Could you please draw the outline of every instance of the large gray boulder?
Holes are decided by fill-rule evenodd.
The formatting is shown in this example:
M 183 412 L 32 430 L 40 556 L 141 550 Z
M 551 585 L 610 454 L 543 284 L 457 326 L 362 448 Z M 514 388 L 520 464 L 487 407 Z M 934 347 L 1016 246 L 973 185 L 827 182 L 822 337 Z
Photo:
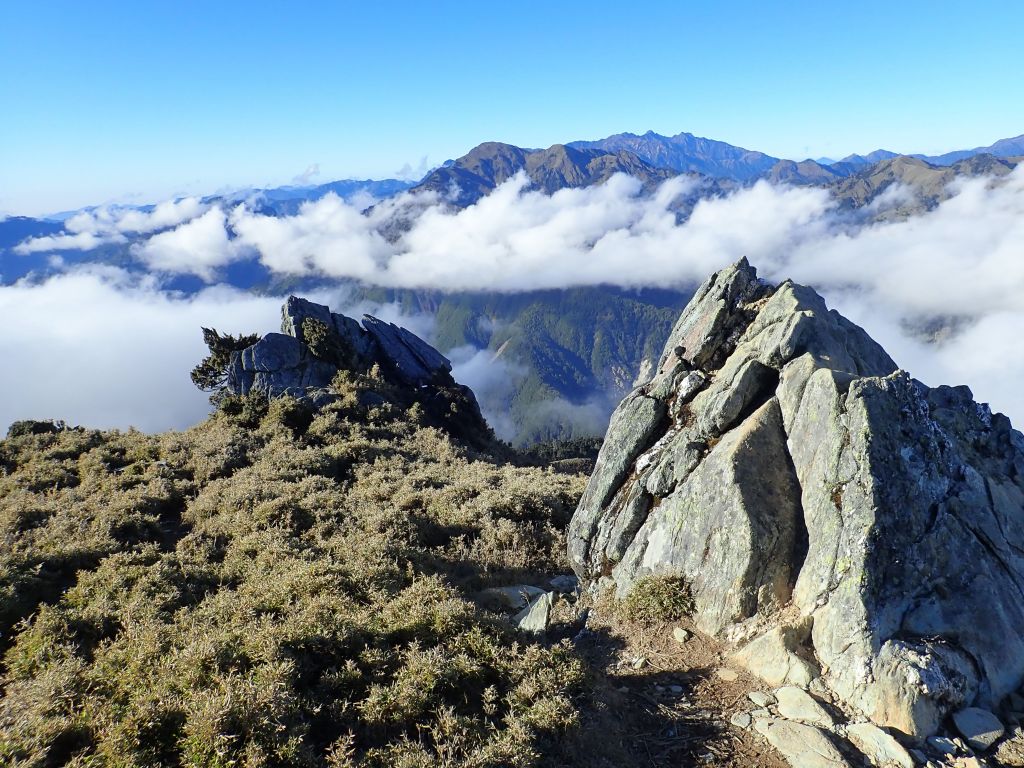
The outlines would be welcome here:
M 767 285 L 744 260 L 710 277 L 681 314 L 652 379 L 627 396 L 613 416 L 596 468 L 569 527 L 569 555 L 580 578 L 612 585 L 624 597 L 641 577 L 659 575 L 682 576 L 691 584 L 698 626 L 742 650 L 747 644 L 797 625 L 811 627 L 802 646 L 791 651 L 819 670 L 838 700 L 876 722 L 916 737 L 933 733 L 947 713 L 974 704 L 990 707 L 1024 682 L 1024 439 L 1004 417 L 975 402 L 967 387 L 930 389 L 907 376 L 863 330 L 828 308 L 812 289 L 789 282 Z

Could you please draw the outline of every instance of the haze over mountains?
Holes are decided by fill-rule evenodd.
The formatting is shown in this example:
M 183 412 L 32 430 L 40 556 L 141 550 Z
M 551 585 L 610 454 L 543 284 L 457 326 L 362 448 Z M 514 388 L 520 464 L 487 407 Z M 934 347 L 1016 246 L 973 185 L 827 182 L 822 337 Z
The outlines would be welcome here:
M 22 280 L 10 296 L 23 298 L 79 274 L 100 295 L 111 280 L 199 302 L 226 288 L 246 292 L 231 302 L 298 291 L 330 296 L 329 303 L 346 308 L 345 300 L 412 325 L 451 357 L 479 397 L 503 437 L 519 442 L 601 433 L 609 411 L 660 347 L 699 275 L 746 254 L 771 268 L 799 262 L 800 277 L 827 286 L 833 274 L 840 285 L 863 285 L 871 301 L 882 301 L 888 276 L 871 274 L 873 262 L 888 263 L 882 249 L 915 247 L 948 218 L 959 226 L 1019 202 L 1013 183 L 993 191 L 992 180 L 1013 178 L 1024 136 L 928 159 L 879 151 L 831 162 L 787 160 L 685 133 L 668 137 L 648 132 L 530 149 L 490 141 L 430 172 L 420 182 L 351 180 L 320 185 L 261 189 L 133 208 L 101 208 L 63 214 L 60 221 L 14 217 L 0 222 L 0 291 Z M 972 297 L 959 308 L 914 296 L 890 298 L 892 334 L 950 335 L 950 328 L 966 328 L 1000 302 Z M 867 274 L 845 274 L 842 264 L 819 267 L 854 242 Z M 902 223 L 920 220 L 927 231 L 911 238 Z M 962 252 L 990 246 L 978 226 L 979 244 L 961 245 Z M 1011 215 L 992 225 L 1006 229 L 1015 220 Z M 953 248 L 947 237 L 935 239 L 939 248 Z M 973 199 L 980 211 L 963 210 Z

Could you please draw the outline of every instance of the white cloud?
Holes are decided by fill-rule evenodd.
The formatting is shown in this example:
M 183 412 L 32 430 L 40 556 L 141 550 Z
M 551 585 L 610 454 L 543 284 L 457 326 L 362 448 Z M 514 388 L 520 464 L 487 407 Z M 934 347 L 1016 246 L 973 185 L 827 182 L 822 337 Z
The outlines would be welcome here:
M 319 163 L 312 163 L 302 173 L 297 175 L 292 179 L 292 183 L 299 186 L 306 186 L 311 184 L 314 179 L 320 175 L 320 167 Z
M 361 214 L 359 209 L 344 202 L 336 194 L 330 193 L 316 202 L 303 204 L 297 216 L 277 217 L 254 214 L 241 207 L 232 213 L 231 224 L 239 242 L 257 249 L 264 264 L 275 272 L 295 274 L 318 274 L 369 279 L 379 272 L 380 266 L 390 256 L 390 247 L 381 235 L 374 230 L 374 220 Z
M 519 383 L 528 372 L 524 368 L 496 355 L 495 350 L 475 348 L 471 345 L 464 345 L 448 351 L 448 356 L 453 365 L 452 374 L 455 380 L 470 387 L 474 392 L 484 416 L 499 438 L 509 441 L 515 437 L 517 430 L 509 411 L 509 404 Z
M 138 245 L 137 256 L 156 270 L 195 273 L 211 280 L 217 268 L 246 253 L 255 253 L 266 266 L 279 273 L 352 278 L 385 286 L 510 291 L 609 283 L 627 286 L 682 286 L 694 284 L 716 269 L 745 255 L 769 280 L 792 278 L 817 288 L 835 306 L 874 335 L 906 369 L 931 385 L 968 383 L 979 397 L 1024 424 L 1024 400 L 1020 393 L 1024 337 L 1024 166 L 999 182 L 971 178 L 957 183 L 954 196 L 929 213 L 906 220 L 863 226 L 836 211 L 827 193 L 821 189 L 778 187 L 763 182 L 721 198 L 701 200 L 681 225 L 669 205 L 692 191 L 686 178 L 668 181 L 651 197 L 643 196 L 637 181 L 619 176 L 598 187 L 564 190 L 549 196 L 527 188 L 524 176 L 515 177 L 475 205 L 459 212 L 438 202 L 436 197 L 405 194 L 378 204 L 368 216 L 332 195 L 302 206 L 297 215 L 279 218 L 257 215 L 242 205 L 227 214 L 215 207 Z M 141 305 L 182 308 L 183 303 L 152 290 L 104 283 L 73 304 L 81 316 L 108 316 L 105 301 L 123 293 L 126 312 L 147 316 Z M 939 317 L 957 318 L 954 335 L 939 344 L 925 345 L 906 334 L 905 325 Z M 41 309 L 37 302 L 7 316 L 24 317 L 23 329 L 37 322 Z M 404 233 L 386 240 L 377 227 L 394 220 L 405 220 Z M 484 372 L 470 354 L 457 365 L 471 378 Z M 883 205 L 900 205 L 906 201 L 906 190 L 895 189 Z M 191 327 L 215 322 L 208 317 L 195 317 Z M 54 290 L 66 284 L 52 281 L 39 290 Z M 180 378 L 192 363 L 175 363 Z M 94 236 L 83 221 L 78 237 Z M 215 314 L 230 304 L 202 306 Z M 277 325 L 272 321 L 254 328 L 263 332 Z M 98 347 L 107 336 L 95 336 L 91 342 Z
M 227 215 L 219 208 L 213 208 L 205 213 L 173 229 L 155 235 L 143 242 L 132 246 L 133 255 L 153 270 L 180 274 L 195 274 L 210 282 L 214 281 L 216 269 L 229 263 L 236 258 L 239 249 L 229 240 L 225 225 Z
M 106 244 L 127 242 L 126 234 L 146 234 L 178 225 L 192 219 L 210 208 L 196 197 L 161 202 L 149 211 L 120 207 L 103 207 L 81 212 L 67 219 L 64 224 L 65 234 L 30 238 L 15 247 L 15 253 L 24 254 L 54 250 L 91 250 Z
M 210 410 L 206 395 L 195 388 L 188 377 L 191 369 L 206 353 L 200 330 L 203 325 L 234 333 L 272 330 L 278 325 L 281 299 L 257 297 L 222 287 L 210 288 L 189 299 L 160 291 L 153 280 L 133 278 L 119 270 L 107 268 L 66 273 L 41 284 L 0 286 L 0 316 L 19 319 L 19 332 L 0 335 L 0 392 L 0 431 L 14 420 L 61 418 L 71 423 L 97 427 L 135 427 L 150 431 L 184 427 L 202 419 Z
M 118 234 L 98 235 L 92 232 L 80 232 L 75 234 L 59 235 L 52 235 L 30 238 L 14 247 L 14 252 L 20 255 L 58 250 L 92 250 L 105 244 L 113 242 L 126 242 L 125 238 Z

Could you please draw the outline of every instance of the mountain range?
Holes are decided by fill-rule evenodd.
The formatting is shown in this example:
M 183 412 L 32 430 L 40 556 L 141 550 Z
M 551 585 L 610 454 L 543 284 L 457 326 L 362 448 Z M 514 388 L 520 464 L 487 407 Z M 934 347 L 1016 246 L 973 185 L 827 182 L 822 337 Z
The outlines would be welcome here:
M 827 187 L 843 209 L 857 209 L 868 205 L 895 183 L 901 183 L 914 193 L 914 201 L 873 215 L 882 218 L 912 215 L 933 207 L 947 197 L 946 186 L 954 177 L 988 175 L 1005 176 L 1024 155 L 1024 136 L 997 141 L 990 146 L 948 153 L 940 156 L 901 155 L 882 149 L 863 155 L 850 155 L 839 161 L 781 159 L 725 143 L 683 133 L 669 137 L 649 132 L 642 135 L 624 133 L 593 141 L 576 141 L 540 149 L 528 149 L 490 141 L 430 172 L 412 191 L 428 190 L 443 195 L 450 204 L 462 208 L 474 203 L 521 170 L 526 173 L 534 187 L 549 194 L 561 188 L 597 185 L 619 171 L 636 177 L 649 189 L 672 176 L 684 173 L 703 180 L 691 197 L 677 202 L 676 209 L 684 218 L 700 198 L 716 196 L 761 179 L 776 183 Z
M 567 187 L 584 187 L 602 183 L 616 173 L 624 173 L 639 179 L 650 189 L 676 174 L 676 169 L 654 166 L 635 153 L 623 150 L 609 151 L 597 148 L 579 148 L 569 145 L 556 144 L 544 150 L 526 149 L 498 142 L 486 142 L 476 147 L 464 156 L 449 162 L 429 173 L 414 189 L 438 192 L 460 207 L 471 205 L 520 171 L 525 171 L 534 187 L 548 194 Z
M 534 188 L 546 193 L 601 184 L 618 172 L 636 177 L 647 192 L 680 173 L 701 181 L 673 206 L 678 219 L 683 221 L 702 198 L 719 196 L 760 180 L 827 188 L 841 210 L 856 212 L 865 221 L 903 219 L 931 209 L 949 196 L 949 183 L 957 177 L 1005 176 L 1024 154 L 1024 136 L 1000 140 L 988 146 L 932 157 L 896 154 L 883 149 L 837 161 L 788 160 L 686 133 L 666 137 L 649 131 L 641 136 L 625 132 L 594 141 L 574 141 L 540 150 L 489 141 L 431 171 L 418 183 L 400 180 L 343 180 L 320 185 L 246 190 L 205 198 L 203 202 L 231 206 L 244 202 L 267 216 L 296 214 L 301 205 L 332 193 L 346 200 L 369 203 L 406 191 L 435 193 L 456 209 L 473 205 L 517 173 L 524 172 Z M 347 283 L 356 300 L 396 303 L 409 312 L 429 314 L 434 320 L 434 344 L 446 353 L 466 347 L 488 357 L 504 373 L 477 390 L 487 415 L 506 414 L 507 422 L 498 426 L 500 434 L 518 445 L 601 433 L 613 403 L 629 390 L 639 371 L 651 362 L 671 328 L 671 320 L 690 297 L 691 291 L 626 291 L 611 286 L 518 293 L 400 291 Z M 11 249 L 27 238 L 63 233 L 63 221 L 16 217 L 0 220 L 0 286 L 28 277 L 37 281 L 82 261 L 112 264 L 135 272 L 146 269 L 132 254 L 133 237 L 94 249 L 18 254 Z M 230 264 L 219 280 L 245 290 L 275 295 L 327 286 L 327 280 L 274 274 L 255 258 Z M 206 283 L 195 276 L 164 276 L 164 287 L 188 293 L 200 290 Z M 882 207 L 870 204 L 898 184 L 911 192 Z M 409 222 L 393 221 L 381 227 L 386 237 L 397 239 Z
M 595 141 L 571 141 L 569 147 L 593 149 L 609 152 L 630 152 L 655 167 L 669 168 L 679 172 L 696 172 L 715 178 L 727 178 L 739 181 L 747 181 L 762 177 L 779 159 L 756 151 L 752 151 L 723 142 L 683 133 L 668 137 L 650 131 L 640 136 L 630 133 L 617 134 Z

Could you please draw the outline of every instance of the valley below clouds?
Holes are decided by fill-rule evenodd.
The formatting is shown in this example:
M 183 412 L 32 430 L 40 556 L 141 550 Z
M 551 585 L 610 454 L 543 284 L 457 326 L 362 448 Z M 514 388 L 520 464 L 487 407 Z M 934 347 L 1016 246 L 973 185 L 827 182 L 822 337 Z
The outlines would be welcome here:
M 757 183 L 724 196 L 702 199 L 684 219 L 672 205 L 698 183 L 683 175 L 669 180 L 648 196 L 635 180 L 621 174 L 598 186 L 562 189 L 550 195 L 530 189 L 525 175 L 517 175 L 471 207 L 456 209 L 432 193 L 403 193 L 365 210 L 331 195 L 303 205 L 294 216 L 269 216 L 246 204 L 203 203 L 193 198 L 160 204 L 149 212 L 100 210 L 73 217 L 62 234 L 29 240 L 14 249 L 21 254 L 90 249 L 129 238 L 135 266 L 83 263 L 42 279 L 30 277 L 0 288 L 0 311 L 10 325 L 1 340 L 0 427 L 21 418 L 58 418 L 95 427 L 182 428 L 198 421 L 210 410 L 205 395 L 191 385 L 188 371 L 205 353 L 200 326 L 233 333 L 277 330 L 282 296 L 258 296 L 221 283 L 224 269 L 238 261 L 257 260 L 274 274 L 320 280 L 323 288 L 305 295 L 351 314 L 340 279 L 386 287 L 511 292 L 599 285 L 691 289 L 713 271 L 744 256 L 770 281 L 790 278 L 815 287 L 833 307 L 862 326 L 911 374 L 928 384 L 968 384 L 979 399 L 1024 425 L 1024 300 L 1024 168 L 999 179 L 959 179 L 950 198 L 928 212 L 907 219 L 879 222 L 837 207 L 826 189 Z M 468 348 L 452 356 L 468 384 L 501 381 L 488 358 Z M 430 317 L 400 317 L 397 307 L 365 307 L 430 337 Z M 165 280 L 174 275 L 197 275 L 207 286 L 192 294 L 167 290 Z M 875 205 L 899 202 L 907 192 L 895 188 Z

